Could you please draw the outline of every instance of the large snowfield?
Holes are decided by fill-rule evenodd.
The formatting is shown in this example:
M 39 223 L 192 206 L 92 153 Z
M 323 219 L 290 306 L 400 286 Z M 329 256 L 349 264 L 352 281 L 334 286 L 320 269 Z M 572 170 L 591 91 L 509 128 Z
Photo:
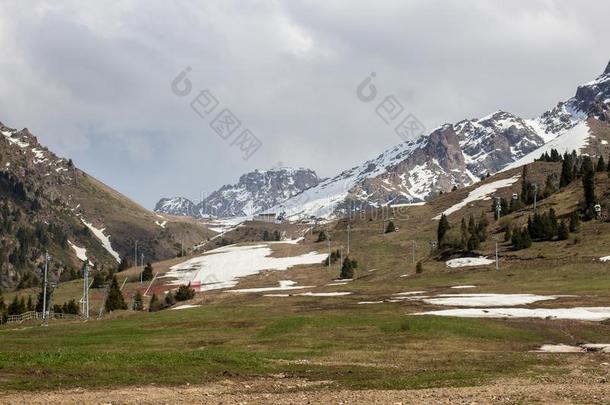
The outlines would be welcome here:
M 200 285 L 200 291 L 235 287 L 239 278 L 255 274 L 264 270 L 284 270 L 298 265 L 317 264 L 321 263 L 327 258 L 327 254 L 312 252 L 296 256 L 276 258 L 270 256 L 273 252 L 269 244 L 262 244 L 243 246 L 228 246 L 219 248 L 171 267 L 164 277 L 175 278 L 174 284 L 187 284 Z

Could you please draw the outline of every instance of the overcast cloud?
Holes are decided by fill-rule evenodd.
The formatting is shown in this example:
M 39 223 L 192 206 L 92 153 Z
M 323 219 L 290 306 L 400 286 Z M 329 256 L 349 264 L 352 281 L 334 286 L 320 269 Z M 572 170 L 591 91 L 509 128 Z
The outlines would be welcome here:
M 309 167 L 328 177 L 373 157 L 401 141 L 355 94 L 356 87 L 370 72 L 376 72 L 376 85 L 381 94 L 394 94 L 429 130 L 445 122 L 484 116 L 500 108 L 529 118 L 572 96 L 578 84 L 594 79 L 610 61 L 610 2 L 593 1 L 388 1 L 319 0 L 303 1 L 102 1 L 4 1 L 0 5 L 0 121 L 11 127 L 28 127 L 40 141 L 62 156 L 72 157 L 78 166 L 149 208 L 162 196 L 182 195 L 193 199 L 226 183 L 234 183 L 242 172 L 285 165 Z M 188 65 L 194 93 L 207 88 L 264 143 L 259 152 L 244 162 L 241 152 L 210 129 L 208 120 L 203 120 L 189 108 L 190 97 L 179 98 L 170 91 L 171 80 Z

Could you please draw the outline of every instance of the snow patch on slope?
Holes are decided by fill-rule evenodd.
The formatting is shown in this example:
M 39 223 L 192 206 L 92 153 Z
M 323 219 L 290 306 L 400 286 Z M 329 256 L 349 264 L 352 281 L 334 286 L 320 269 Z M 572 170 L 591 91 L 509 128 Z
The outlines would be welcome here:
M 493 194 L 499 189 L 509 187 L 519 180 L 520 175 L 516 175 L 510 178 L 495 181 L 490 183 L 484 184 L 473 190 L 469 194 L 463 201 L 449 208 L 442 213 L 433 218 L 433 220 L 439 220 L 442 214 L 448 215 L 459 210 L 472 202 L 482 200 L 486 200 L 490 199 L 492 194 Z
M 105 228 L 100 229 L 96 228 L 90 223 L 86 222 L 82 217 L 81 220 L 83 223 L 94 235 L 102 244 L 103 248 L 114 257 L 116 261 L 120 263 L 120 256 L 112 247 L 110 240 L 110 235 L 107 236 L 104 234 Z
M 272 251 L 268 244 L 244 246 L 228 246 L 215 249 L 201 256 L 196 257 L 171 267 L 164 277 L 176 278 L 174 284 L 178 285 L 191 283 L 201 285 L 200 290 L 205 291 L 215 289 L 229 288 L 235 286 L 241 277 L 252 275 L 264 270 L 285 270 L 294 266 L 308 264 L 319 264 L 327 258 L 327 254 L 320 254 L 315 251 L 293 257 L 271 257 Z

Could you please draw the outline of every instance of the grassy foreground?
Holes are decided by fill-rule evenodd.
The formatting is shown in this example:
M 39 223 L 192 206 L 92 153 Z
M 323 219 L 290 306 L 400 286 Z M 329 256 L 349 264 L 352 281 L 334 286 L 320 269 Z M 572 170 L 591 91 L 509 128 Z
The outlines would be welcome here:
M 573 323 L 554 321 L 552 325 L 547 322 L 464 319 L 405 315 L 395 303 L 338 310 L 327 308 L 305 310 L 298 302 L 291 308 L 269 305 L 264 301 L 246 308 L 239 303 L 208 306 L 185 310 L 136 315 L 99 322 L 56 324 L 44 329 L 39 326 L 0 330 L 0 390 L 33 390 L 75 387 L 106 387 L 154 384 L 168 385 L 197 384 L 228 378 L 246 379 L 278 373 L 315 380 L 333 381 L 336 387 L 390 389 L 477 385 L 502 377 L 521 376 L 535 379 L 559 374 L 570 365 L 570 356 L 531 353 L 539 344 L 562 341 L 601 339 L 607 338 L 610 327 L 600 323 L 584 329 Z M 597 363 L 603 354 L 592 354 L 587 358 Z

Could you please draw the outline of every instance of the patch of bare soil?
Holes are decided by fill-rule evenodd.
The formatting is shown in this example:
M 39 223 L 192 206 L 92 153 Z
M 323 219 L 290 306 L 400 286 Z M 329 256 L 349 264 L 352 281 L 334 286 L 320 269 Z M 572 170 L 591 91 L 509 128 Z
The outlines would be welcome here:
M 228 380 L 217 383 L 201 386 L 161 387 L 152 386 L 99 390 L 75 389 L 71 390 L 31 393 L 8 393 L 0 397 L 0 404 L 166 404 L 189 403 L 224 404 L 272 404 L 281 403 L 338 404 L 342 403 L 357 404 L 446 404 L 499 403 L 503 404 L 524 403 L 570 404 L 579 403 L 607 404 L 610 399 L 610 385 L 605 380 L 555 383 L 533 383 L 514 380 L 494 383 L 490 385 L 476 387 L 386 391 L 380 390 L 334 390 L 330 388 L 331 382 L 317 382 L 276 376 L 245 382 L 236 382 Z

